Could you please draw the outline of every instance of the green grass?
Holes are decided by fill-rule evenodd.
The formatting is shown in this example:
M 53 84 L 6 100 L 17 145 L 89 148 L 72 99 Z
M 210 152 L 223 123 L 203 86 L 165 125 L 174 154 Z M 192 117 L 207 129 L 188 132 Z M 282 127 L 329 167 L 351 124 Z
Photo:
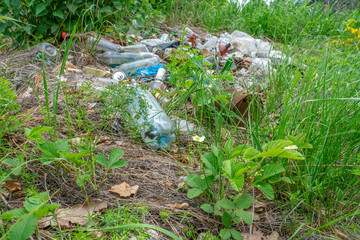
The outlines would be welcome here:
M 269 86 L 265 91 L 266 97 L 261 119 L 252 122 L 247 128 L 251 137 L 250 141 L 244 140 L 253 144 L 283 138 L 287 135 L 306 134 L 309 142 L 313 145 L 313 149 L 302 152 L 306 157 L 306 161 L 296 161 L 282 160 L 282 164 L 288 170 L 286 175 L 294 179 L 295 185 L 278 185 L 279 204 L 285 212 L 295 208 L 294 214 L 289 218 L 296 222 L 305 217 L 305 226 L 317 227 L 341 218 L 340 223 L 336 221 L 336 225 L 351 225 L 357 218 L 350 215 L 358 215 L 360 195 L 359 188 L 360 178 L 352 172 L 358 168 L 360 161 L 358 149 L 360 136 L 358 120 L 360 116 L 359 79 L 359 52 L 354 46 L 343 49 L 325 47 L 326 43 L 346 36 L 345 22 L 352 18 L 357 20 L 359 15 L 358 11 L 336 12 L 329 10 L 325 13 L 322 5 L 304 6 L 284 5 L 283 0 L 269 6 L 253 0 L 241 10 L 234 5 L 225 1 L 176 1 L 167 0 L 163 6 L 167 15 L 168 22 L 178 22 L 207 28 L 211 32 L 241 30 L 258 37 L 268 37 L 282 44 L 283 53 L 293 58 L 293 66 L 280 66 L 276 74 L 269 78 Z M 210 121 L 214 123 L 216 129 L 227 126 L 215 113 Z M 206 128 L 208 136 L 214 134 L 214 129 Z M 219 135 L 214 137 L 214 142 L 221 142 Z M 205 119 L 200 115 L 200 122 Z M 326 227 L 332 227 L 335 222 Z

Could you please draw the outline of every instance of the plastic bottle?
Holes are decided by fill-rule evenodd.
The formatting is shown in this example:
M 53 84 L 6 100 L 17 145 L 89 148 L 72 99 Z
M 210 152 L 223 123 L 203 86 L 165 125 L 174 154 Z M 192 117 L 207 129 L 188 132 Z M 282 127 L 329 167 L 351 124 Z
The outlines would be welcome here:
M 137 45 L 121 46 L 116 50 L 119 52 L 149 52 L 149 51 L 146 45 L 142 44 L 135 44 Z
M 158 57 L 158 56 L 152 53 L 147 52 L 133 53 L 123 53 L 107 51 L 108 52 L 106 52 L 102 54 L 97 54 L 98 59 L 112 67 L 115 67 L 122 64 L 139 60 L 150 58 Z
M 47 42 L 45 42 L 41 44 L 38 47 L 38 51 L 40 52 L 44 52 L 44 55 L 48 57 L 56 57 L 56 56 L 58 52 L 57 48 L 51 44 Z
M 163 82 L 163 79 L 165 75 L 166 70 L 163 68 L 159 68 L 159 69 L 156 76 L 155 75 L 155 80 L 150 84 L 149 88 L 153 89 L 155 89 L 153 90 L 158 89 L 162 91 L 165 90 L 165 86 Z
M 112 43 L 108 41 L 102 40 L 101 39 L 99 40 L 93 37 L 88 37 L 87 42 L 87 44 L 92 48 L 93 46 L 96 50 L 101 51 L 106 51 L 121 52 L 121 50 L 119 50 L 123 47 L 117 44 Z
M 127 77 L 136 72 L 137 68 L 138 69 L 146 68 L 150 66 L 155 66 L 160 63 L 160 59 L 157 55 L 156 57 L 148 58 L 131 62 L 127 63 L 125 63 L 117 67 L 116 66 L 116 70 L 123 72 Z
M 209 41 L 207 41 L 203 46 L 202 44 L 201 49 L 205 49 L 209 51 L 211 51 L 215 48 L 216 48 L 217 43 L 218 39 L 216 36 L 212 36 L 214 37 L 211 37 Z
M 152 94 L 138 87 L 135 87 L 136 92 L 136 96 L 133 102 L 128 105 L 127 107 L 131 114 L 133 118 L 137 120 L 137 125 L 140 129 L 142 138 L 147 145 L 148 146 L 153 149 L 170 149 L 171 143 L 175 141 L 175 128 L 173 124 L 168 116 L 163 110 Z M 140 108 L 142 104 L 141 105 L 140 99 L 146 102 L 145 110 L 146 114 L 138 114 L 144 110 Z
M 74 35 L 74 39 L 79 39 L 84 40 L 88 38 L 89 37 L 95 37 L 93 38 L 98 39 L 98 35 L 97 35 L 93 33 L 75 33 Z M 110 37 L 102 36 L 101 35 L 101 40 L 110 42 L 115 44 L 126 45 L 127 43 L 125 41 L 121 40 L 117 40 Z M 70 34 L 68 33 L 63 32 L 61 38 L 65 40 L 70 38 Z

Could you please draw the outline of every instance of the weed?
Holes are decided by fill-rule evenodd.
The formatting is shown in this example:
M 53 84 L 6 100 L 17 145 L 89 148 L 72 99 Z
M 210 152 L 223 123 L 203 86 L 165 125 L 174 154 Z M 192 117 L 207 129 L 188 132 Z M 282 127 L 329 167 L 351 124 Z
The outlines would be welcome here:
M 6 226 L 8 230 L 4 233 L 3 238 L 7 237 L 12 240 L 27 239 L 34 233 L 37 225 L 37 221 L 49 213 L 54 213 L 55 209 L 61 205 L 55 204 L 46 204 L 49 200 L 49 192 L 44 192 L 42 193 L 33 195 L 26 198 L 24 202 L 24 208 L 14 209 L 16 210 L 10 210 L 4 213 L 0 217 L 0 219 L 5 219 L 6 221 L 5 228 Z M 11 220 L 15 220 L 14 224 L 10 225 Z

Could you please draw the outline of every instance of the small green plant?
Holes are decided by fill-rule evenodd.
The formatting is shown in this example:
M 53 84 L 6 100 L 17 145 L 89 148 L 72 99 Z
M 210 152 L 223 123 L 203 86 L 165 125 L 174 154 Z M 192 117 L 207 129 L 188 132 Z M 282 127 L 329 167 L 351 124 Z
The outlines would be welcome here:
M 147 207 L 141 206 L 138 204 L 132 203 L 128 204 L 124 202 L 122 205 L 117 201 L 116 207 L 107 211 L 97 219 L 96 218 L 96 223 L 103 228 L 110 227 L 115 227 L 120 225 L 129 224 L 134 224 L 143 223 L 148 213 Z M 136 237 L 136 239 L 147 239 L 149 236 L 144 229 L 138 228 L 140 229 L 127 229 L 122 230 L 109 232 L 111 238 L 116 240 L 119 235 L 123 237 L 120 239 L 129 239 L 132 237 Z
M 119 159 L 123 156 L 124 152 L 123 150 L 117 149 L 112 149 L 110 152 L 108 160 L 103 153 L 96 155 L 96 162 L 106 168 L 106 171 L 103 178 L 99 184 L 99 188 L 107 176 L 110 169 L 113 169 L 122 167 L 126 165 L 126 160 L 124 159 Z
M 211 202 L 200 206 L 205 211 L 212 214 L 221 216 L 224 227 L 220 232 L 221 238 L 226 239 L 232 237 L 235 239 L 242 239 L 241 234 L 236 230 L 231 228 L 233 223 L 238 223 L 242 221 L 248 224 L 252 224 L 252 215 L 244 210 L 250 207 L 253 201 L 252 196 L 246 193 L 252 188 L 255 187 L 261 191 L 268 199 L 273 200 L 275 196 L 273 187 L 270 185 L 280 181 L 291 183 L 292 180 L 281 175 L 285 170 L 281 164 L 271 161 L 272 163 L 265 164 L 266 159 L 273 158 L 285 158 L 297 160 L 303 160 L 304 158 L 300 152 L 296 151 L 297 147 L 293 144 L 297 144 L 303 148 L 308 148 L 312 146 L 304 142 L 299 142 L 305 138 L 288 136 L 287 140 L 276 140 L 263 145 L 260 151 L 252 147 L 245 145 L 234 147 L 234 140 L 228 140 L 222 150 L 215 146 L 211 147 L 212 151 L 202 155 L 201 160 L 203 164 L 202 174 L 189 174 L 187 178 L 187 182 L 192 188 L 188 190 L 187 197 L 194 198 L 200 195 L 204 195 Z M 255 159 L 261 159 L 256 163 Z
M 125 130 L 128 130 L 129 134 L 137 139 L 141 136 L 141 131 L 148 128 L 150 124 L 146 121 L 144 122 L 136 121 L 139 119 L 145 119 L 148 113 L 147 109 L 148 105 L 145 100 L 139 97 L 139 93 L 137 89 L 124 83 L 119 83 L 119 86 L 111 86 L 107 87 L 108 91 L 102 93 L 101 97 L 104 102 L 105 108 L 103 113 L 105 117 L 109 119 L 109 116 L 113 116 L 117 126 L 120 126 L 119 121 L 121 118 L 121 124 L 123 124 Z M 137 109 L 130 109 L 129 106 L 137 100 L 139 105 L 135 107 Z
M 11 83 L 4 79 L 0 77 L 0 153 L 5 151 L 4 145 L 6 144 L 5 136 L 12 133 L 16 130 L 21 126 L 21 119 L 15 116 L 19 109 L 20 109 L 20 105 L 16 101 L 17 96 L 15 91 L 13 91 L 11 87 Z
M 103 166 L 107 168 L 106 172 L 99 185 L 96 184 L 95 162 L 91 154 L 93 150 L 89 150 L 85 149 L 80 146 L 73 150 L 68 143 L 69 139 L 62 139 L 54 142 L 47 142 L 39 143 L 37 149 L 43 152 L 43 153 L 40 159 L 44 166 L 55 161 L 62 165 L 65 168 L 72 174 L 73 174 L 79 187 L 84 188 L 84 184 L 90 180 L 93 179 L 92 183 L 97 190 L 107 176 L 109 170 L 112 169 L 122 167 L 126 165 L 126 159 L 119 159 L 124 153 L 124 151 L 117 149 L 111 149 L 108 161 L 103 154 L 96 155 L 96 162 Z
M 15 157 L 11 158 L 7 158 L 3 159 L 2 163 L 12 168 L 12 174 L 16 176 L 20 175 L 22 169 L 23 174 L 25 171 L 26 158 L 25 160 L 26 155 L 25 153 L 29 146 L 28 142 L 31 140 L 40 143 L 44 141 L 44 139 L 42 135 L 41 134 L 45 132 L 49 131 L 53 128 L 49 127 L 39 126 L 32 129 L 25 128 L 25 133 L 27 140 L 22 145 L 22 149 L 18 149 L 20 150 Z
M 17 240 L 27 240 L 35 231 L 37 225 L 37 221 L 51 212 L 54 213 L 55 209 L 61 205 L 55 204 L 46 204 L 49 200 L 49 192 L 44 192 L 39 194 L 34 194 L 26 198 L 24 202 L 24 208 L 14 209 L 16 210 L 10 210 L 4 213 L 0 217 L 0 219 L 5 219 L 6 221 L 4 226 L 8 229 L 2 237 L 2 239 Z M 12 224 L 11 223 L 12 221 L 16 221 Z

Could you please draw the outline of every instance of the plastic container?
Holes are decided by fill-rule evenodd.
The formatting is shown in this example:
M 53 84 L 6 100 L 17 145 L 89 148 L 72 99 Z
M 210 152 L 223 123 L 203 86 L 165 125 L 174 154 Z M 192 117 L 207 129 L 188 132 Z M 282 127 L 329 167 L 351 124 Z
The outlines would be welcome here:
M 157 57 L 158 59 L 158 56 L 152 53 L 147 52 L 133 53 L 123 53 L 107 51 L 108 52 L 106 52 L 102 54 L 97 54 L 98 59 L 112 67 L 115 67 L 122 64 L 131 62 L 148 58 L 152 58 Z
M 175 128 L 173 124 L 168 116 L 163 110 L 152 94 L 138 87 L 135 87 L 136 91 L 136 96 L 134 99 L 134 101 L 127 106 L 132 116 L 137 122 L 137 126 L 141 132 L 141 136 L 143 140 L 150 148 L 155 149 L 170 149 L 171 143 L 175 141 Z M 146 114 L 139 114 L 143 110 L 140 106 L 141 104 L 140 99 L 146 102 Z
M 38 51 L 40 52 L 44 52 L 44 55 L 51 58 L 56 57 L 56 56 L 58 52 L 57 48 L 51 44 L 47 42 L 45 42 L 41 44 L 38 47 Z
M 127 77 L 131 76 L 131 74 L 135 73 L 137 69 L 147 68 L 150 66 L 155 66 L 159 64 L 160 63 L 160 59 L 159 57 L 155 55 L 157 57 L 153 57 L 135 61 L 127 63 L 125 63 L 115 68 L 118 71 L 124 72 Z

